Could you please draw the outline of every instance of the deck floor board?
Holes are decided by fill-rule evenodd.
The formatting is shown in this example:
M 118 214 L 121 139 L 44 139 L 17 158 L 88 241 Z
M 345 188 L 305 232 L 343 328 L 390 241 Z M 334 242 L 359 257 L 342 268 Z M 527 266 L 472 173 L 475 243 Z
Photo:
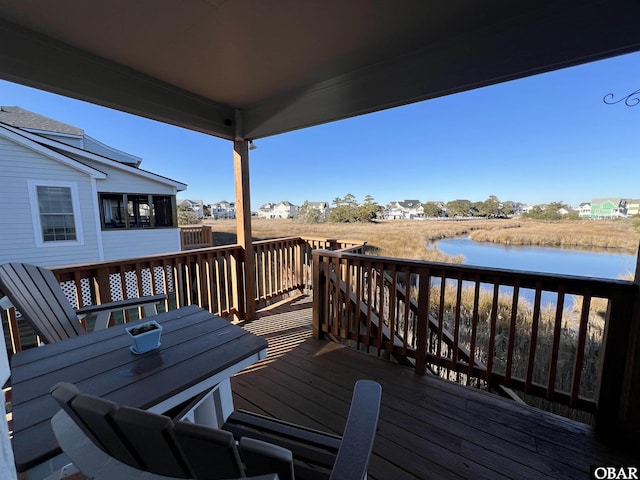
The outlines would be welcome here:
M 482 391 L 448 382 L 433 376 L 417 377 L 410 368 L 330 342 L 313 340 L 311 336 L 311 298 L 302 296 L 259 312 L 258 319 L 245 325 L 247 329 L 269 340 L 268 358 L 235 376 L 232 381 L 236 407 L 264 414 L 329 432 L 341 433 L 345 422 L 354 382 L 363 377 L 381 382 L 383 394 L 379 426 L 368 476 L 377 480 L 430 479 L 588 479 L 590 464 L 608 463 L 620 465 L 634 463 L 631 456 L 606 446 L 595 440 L 591 427 Z

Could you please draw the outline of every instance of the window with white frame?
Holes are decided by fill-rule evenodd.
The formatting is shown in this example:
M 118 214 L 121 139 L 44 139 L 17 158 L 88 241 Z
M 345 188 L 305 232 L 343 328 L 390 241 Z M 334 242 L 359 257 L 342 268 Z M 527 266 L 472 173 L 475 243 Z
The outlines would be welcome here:
M 82 239 L 78 214 L 78 204 L 77 185 L 70 183 L 29 182 L 32 208 L 34 229 L 37 246 L 76 243 L 82 243 Z

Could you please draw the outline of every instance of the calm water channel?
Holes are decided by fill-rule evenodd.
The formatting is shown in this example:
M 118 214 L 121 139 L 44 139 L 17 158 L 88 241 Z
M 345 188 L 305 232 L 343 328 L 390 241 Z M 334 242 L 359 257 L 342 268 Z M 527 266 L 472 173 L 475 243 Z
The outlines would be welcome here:
M 617 279 L 635 271 L 636 256 L 632 254 L 607 251 L 595 251 L 560 248 L 524 246 L 514 246 L 482 242 L 475 242 L 467 238 L 456 238 L 442 240 L 434 243 L 440 251 L 449 255 L 454 256 L 462 254 L 465 258 L 464 265 L 490 267 L 548 273 L 564 274 Z

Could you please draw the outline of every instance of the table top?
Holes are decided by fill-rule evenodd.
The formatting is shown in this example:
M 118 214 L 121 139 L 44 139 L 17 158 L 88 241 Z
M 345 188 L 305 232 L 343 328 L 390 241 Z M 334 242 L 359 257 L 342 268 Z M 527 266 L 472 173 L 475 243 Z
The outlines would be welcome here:
M 268 342 L 196 306 L 189 306 L 151 317 L 163 326 L 160 348 L 138 356 L 129 351 L 130 341 L 124 328 L 145 321 L 143 320 L 116 326 L 70 339 L 17 353 L 11 358 L 12 407 L 14 436 L 12 441 L 17 471 L 25 471 L 61 453 L 49 422 L 60 407 L 48 392 L 59 381 L 73 382 L 82 392 L 103 397 L 118 403 L 161 413 L 179 404 L 180 393 L 198 394 L 210 387 L 209 380 L 221 381 L 216 375 L 228 376 L 244 368 L 245 364 L 264 357 Z

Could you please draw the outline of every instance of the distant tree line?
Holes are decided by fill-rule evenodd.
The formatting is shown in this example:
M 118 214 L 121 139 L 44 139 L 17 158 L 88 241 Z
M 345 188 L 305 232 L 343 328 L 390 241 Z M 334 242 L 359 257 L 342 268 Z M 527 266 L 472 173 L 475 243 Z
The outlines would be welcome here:
M 575 220 L 579 218 L 578 212 L 572 211 L 570 206 L 560 201 L 554 202 L 544 205 L 536 205 L 528 212 L 522 215 L 525 218 L 529 218 L 541 220 Z
M 343 198 L 337 197 L 332 201 L 332 206 L 327 217 L 318 209 L 312 206 L 309 202 L 305 202 L 300 209 L 296 217 L 297 220 L 309 223 L 320 223 L 325 221 L 337 223 L 371 222 L 379 216 L 383 209 L 374 199 L 371 195 L 367 195 L 362 202 L 358 202 L 356 197 L 349 192 Z M 508 201 L 502 203 L 496 195 L 490 195 L 486 200 L 474 202 L 464 199 L 453 200 L 443 204 L 439 202 L 427 202 L 423 204 L 424 217 L 429 218 L 449 217 L 482 218 L 506 218 L 512 216 L 515 212 L 516 203 Z M 578 219 L 578 212 L 573 212 L 569 206 L 562 202 L 552 202 L 545 205 L 536 205 L 529 212 L 521 215 L 525 218 L 545 220 L 557 220 Z
M 331 203 L 335 206 L 330 209 L 328 217 L 325 218 L 324 213 L 312 206 L 309 202 L 304 202 L 295 218 L 300 221 L 311 223 L 320 223 L 325 221 L 337 223 L 370 222 L 374 220 L 381 208 L 370 195 L 366 195 L 363 202 L 358 202 L 354 194 L 348 193 L 343 198 L 337 197 Z
M 326 217 L 322 211 L 312 206 L 309 201 L 305 201 L 298 211 L 297 215 L 295 217 L 296 220 L 301 221 L 307 223 L 322 223 L 326 221 Z
M 365 222 L 370 222 L 375 219 L 377 214 L 381 209 L 372 196 L 366 195 L 363 203 L 358 203 L 355 196 L 349 193 L 342 198 L 336 197 L 331 203 L 335 206 L 330 210 L 328 220 L 331 222 L 342 223 Z
M 454 200 L 446 203 L 443 209 L 440 203 L 434 202 L 426 202 L 423 207 L 424 213 L 426 218 L 443 217 L 471 217 L 494 218 L 504 218 L 513 215 L 514 211 L 512 202 L 501 202 L 496 196 L 492 195 L 483 201 L 473 202 L 466 200 Z

